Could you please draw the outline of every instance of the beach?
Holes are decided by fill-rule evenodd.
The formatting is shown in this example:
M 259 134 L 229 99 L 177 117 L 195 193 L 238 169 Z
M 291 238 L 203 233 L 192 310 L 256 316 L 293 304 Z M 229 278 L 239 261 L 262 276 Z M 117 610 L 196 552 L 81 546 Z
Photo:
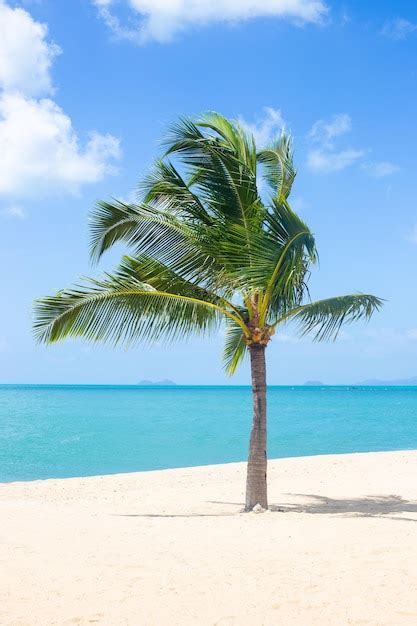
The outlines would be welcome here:
M 258 514 L 242 514 L 245 482 L 245 463 L 79 478 L 9 483 L 0 485 L 0 623 L 4 626 L 50 626 L 98 624 L 104 626 L 209 626 L 244 625 L 259 626 L 360 625 L 396 626 L 417 623 L 417 450 L 289 458 L 269 462 L 269 497 L 272 510 Z

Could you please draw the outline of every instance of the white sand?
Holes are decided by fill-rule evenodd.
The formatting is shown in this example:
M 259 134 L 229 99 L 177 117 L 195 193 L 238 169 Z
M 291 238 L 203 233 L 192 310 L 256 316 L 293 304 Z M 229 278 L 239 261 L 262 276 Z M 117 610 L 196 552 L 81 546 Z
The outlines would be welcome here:
M 270 462 L 270 501 L 284 512 L 241 514 L 245 469 L 242 464 L 87 478 L 0 485 L 0 624 L 18 626 L 82 625 L 123 626 L 231 626 L 303 626 L 388 625 L 417 624 L 417 451 L 285 459 Z

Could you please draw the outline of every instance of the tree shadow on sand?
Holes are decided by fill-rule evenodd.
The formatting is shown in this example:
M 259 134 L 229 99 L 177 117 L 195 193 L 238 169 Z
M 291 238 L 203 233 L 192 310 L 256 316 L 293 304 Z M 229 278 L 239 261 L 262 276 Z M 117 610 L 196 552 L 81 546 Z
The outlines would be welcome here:
M 111 514 L 118 517 L 135 518 L 194 518 L 217 517 L 227 517 L 234 516 L 236 513 L 200 513 L 178 514 L 172 514 L 145 513 L 141 514 Z
M 282 503 L 270 506 L 270 510 L 274 512 L 293 513 L 324 514 L 343 514 L 348 516 L 367 517 L 386 517 L 391 514 L 400 513 L 417 513 L 417 502 L 404 499 L 402 496 L 395 495 L 381 496 L 367 496 L 358 498 L 342 499 L 336 499 L 318 495 L 306 494 L 287 494 L 289 495 L 307 499 L 307 502 L 295 503 Z M 402 517 L 391 517 L 390 519 L 406 520 Z M 417 516 L 416 518 L 406 518 L 410 521 L 417 522 Z
M 292 502 L 282 502 L 278 504 L 271 504 L 269 510 L 274 513 L 287 514 L 291 513 L 318 514 L 325 515 L 334 514 L 343 517 L 368 517 L 400 521 L 417 522 L 417 517 L 394 516 L 395 514 L 408 513 L 417 513 L 417 502 L 405 499 L 399 495 L 377 496 L 367 496 L 358 498 L 342 499 L 331 498 L 319 495 L 290 493 L 286 496 L 306 499 L 305 501 L 296 503 Z M 210 504 L 229 505 L 239 507 L 235 512 L 219 513 L 161 514 L 154 513 L 144 514 L 120 514 L 117 516 L 128 517 L 167 518 L 218 517 L 234 516 L 242 511 L 243 503 L 220 501 L 209 501 Z
M 400 516 L 394 518 L 393 514 L 406 513 L 417 513 L 417 501 L 408 500 L 398 495 L 376 496 L 369 496 L 346 499 L 339 499 L 318 495 L 310 494 L 288 493 L 287 496 L 299 498 L 306 500 L 302 502 L 281 502 L 277 504 L 270 504 L 269 508 L 270 512 L 285 513 L 332 514 L 348 517 L 372 517 L 390 519 L 401 521 L 417 522 L 417 517 L 411 518 Z M 243 506 L 241 503 L 211 501 L 212 504 L 226 504 L 230 505 Z

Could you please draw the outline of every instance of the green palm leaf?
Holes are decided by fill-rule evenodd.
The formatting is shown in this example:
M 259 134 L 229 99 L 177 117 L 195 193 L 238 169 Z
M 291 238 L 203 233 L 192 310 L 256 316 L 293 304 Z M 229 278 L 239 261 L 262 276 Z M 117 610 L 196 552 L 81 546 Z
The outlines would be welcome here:
M 204 136 L 197 125 L 186 119 L 182 119 L 171 127 L 167 140 L 168 148 L 166 155 L 179 155 L 183 164 L 196 176 L 195 186 L 204 204 L 208 204 L 218 219 L 239 220 L 246 224 L 257 215 L 258 199 L 258 193 L 256 179 L 256 163 L 255 169 L 243 160 L 237 151 L 233 140 L 228 140 L 222 127 L 217 128 L 213 121 L 211 128 L 221 137 L 211 134 Z M 203 118 L 202 126 L 209 126 L 207 119 Z
M 321 341 L 336 339 L 342 325 L 361 320 L 369 320 L 374 312 L 379 310 L 383 304 L 383 300 L 374 296 L 366 294 L 353 294 L 326 299 L 301 306 L 295 309 L 288 314 L 285 319 L 292 319 L 297 322 L 301 331 L 302 336 L 314 332 L 314 340 Z
M 34 327 L 35 335 L 39 341 L 51 343 L 67 337 L 83 337 L 91 341 L 102 341 L 114 344 L 131 344 L 142 339 L 153 342 L 164 338 L 168 340 L 185 337 L 192 333 L 202 333 L 219 324 L 219 311 L 205 302 L 185 296 L 161 292 L 137 283 L 122 282 L 116 279 L 111 279 L 106 281 L 88 281 L 86 285 L 62 291 L 55 296 L 42 299 L 36 305 L 35 312 L 37 320 Z
M 36 322 L 34 328 L 37 339 L 43 342 L 54 342 L 67 337 L 82 336 L 92 341 L 104 341 L 116 344 L 129 344 L 144 339 L 152 342 L 167 339 L 183 338 L 192 333 L 203 333 L 215 327 L 225 315 L 244 329 L 244 324 L 237 310 L 229 302 L 204 288 L 185 280 L 154 259 L 124 257 L 120 266 L 114 274 L 106 274 L 103 280 L 87 279 L 84 285 L 58 292 L 55 296 L 44 298 L 37 301 L 35 309 Z
M 223 361 L 226 372 L 230 375 L 233 375 L 244 358 L 247 352 L 247 344 L 241 327 L 232 320 L 226 320 L 225 333 L 225 342 L 223 356 Z
M 160 159 L 156 161 L 153 169 L 147 177 L 139 184 L 138 189 L 140 196 L 144 195 L 143 202 L 146 204 L 152 203 L 153 206 L 162 206 L 164 210 L 184 218 L 195 219 L 206 225 L 211 225 L 213 221 L 200 199 L 191 189 L 191 185 L 197 180 L 196 175 L 187 183 L 170 161 Z
M 263 166 L 263 178 L 272 191 L 276 200 L 283 201 L 287 199 L 291 191 L 296 174 L 293 163 L 293 150 L 291 137 L 282 132 L 280 137 L 270 146 L 259 151 L 257 156 L 258 160 Z

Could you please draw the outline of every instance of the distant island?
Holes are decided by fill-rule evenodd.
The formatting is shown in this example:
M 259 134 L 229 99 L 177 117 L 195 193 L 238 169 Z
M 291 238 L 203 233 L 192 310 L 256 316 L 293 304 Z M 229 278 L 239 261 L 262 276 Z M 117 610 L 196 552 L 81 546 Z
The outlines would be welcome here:
M 158 381 L 142 380 L 137 383 L 138 385 L 147 386 L 176 386 L 175 382 L 169 379 L 163 379 L 165 380 Z
M 406 379 L 383 380 L 377 379 L 368 379 L 357 383 L 353 383 L 353 386 L 417 386 L 417 377 L 411 377 Z M 146 380 L 142 380 L 137 383 L 138 386 L 177 386 L 177 383 L 169 379 L 164 379 L 158 381 Z M 322 387 L 327 386 L 326 384 L 319 380 L 312 379 L 304 382 L 303 386 Z M 352 384 L 343 385 L 343 383 L 339 383 L 340 386 L 352 386 Z
M 323 385 L 325 384 L 318 380 L 309 380 L 304 383 L 304 386 L 325 386 Z
M 410 377 L 412 378 L 402 379 L 389 380 L 369 379 L 358 383 L 359 386 L 417 386 L 417 377 Z
M 417 377 L 411 377 L 404 379 L 385 380 L 375 379 L 369 379 L 359 382 L 353 384 L 353 386 L 417 386 Z M 326 384 L 318 380 L 307 380 L 303 386 L 326 386 Z M 335 386 L 352 386 L 351 384 L 345 385 L 341 383 Z

